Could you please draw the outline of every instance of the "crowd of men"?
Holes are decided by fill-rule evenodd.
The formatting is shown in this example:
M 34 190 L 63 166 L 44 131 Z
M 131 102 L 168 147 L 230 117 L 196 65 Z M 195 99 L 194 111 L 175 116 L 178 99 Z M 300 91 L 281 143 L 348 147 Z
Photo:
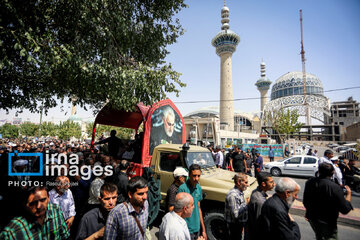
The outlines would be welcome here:
M 61 173 L 51 179 L 40 179 L 46 185 L 34 186 L 3 186 L 16 178 L 23 180 L 22 176 L 7 176 L 7 172 L 2 172 L 0 195 L 2 212 L 11 212 L 2 218 L 0 239 L 151 239 L 150 232 L 151 224 L 158 214 L 161 196 L 159 187 L 153 178 L 151 169 L 144 169 L 144 176 L 128 177 L 130 162 L 115 155 L 106 155 L 97 150 L 90 152 L 89 144 L 78 142 L 73 143 L 51 140 L 43 143 L 33 142 L 3 143 L 1 147 L 1 170 L 8 170 L 7 154 L 16 150 L 19 153 L 44 152 L 49 151 L 56 153 L 77 154 L 80 161 L 76 164 L 90 166 L 90 171 L 94 171 L 95 166 L 113 166 L 113 172 L 111 176 L 102 175 L 98 176 L 91 175 L 90 179 L 85 179 L 81 176 L 66 176 Z M 270 173 L 262 172 L 263 158 L 253 149 L 244 151 L 236 147 L 225 156 L 224 149 L 216 148 L 212 152 L 217 167 L 234 171 L 234 187 L 226 194 L 224 213 L 226 224 L 224 231 L 224 239 L 289 239 L 301 239 L 301 234 L 298 225 L 288 212 L 297 197 L 301 187 L 291 178 L 280 178 L 276 184 Z M 165 215 L 162 220 L 159 230 L 159 239 L 207 239 L 207 235 L 201 203 L 203 199 L 203 192 L 199 182 L 203 172 L 199 165 L 193 164 L 187 169 L 177 167 L 173 173 L 174 181 L 167 191 Z M 319 164 L 319 176 L 308 180 L 305 187 L 304 198 L 304 205 L 306 209 L 306 216 L 318 239 L 336 239 L 337 235 L 336 221 L 340 212 L 346 215 L 351 209 L 351 188 L 335 180 L 337 162 L 332 161 L 332 152 L 326 151 Z M 39 169 L 37 162 L 24 159 L 14 161 L 13 172 L 23 172 L 29 169 Z M 248 177 L 254 172 L 259 186 L 245 200 L 245 192 L 249 185 Z M 357 169 L 352 163 L 344 164 L 342 172 L 347 171 L 352 173 Z M 275 188 L 275 194 L 269 197 L 268 192 Z M 356 171 L 352 176 L 353 180 L 358 178 Z M 49 186 L 50 180 L 56 184 Z M 38 178 L 26 179 L 33 180 Z

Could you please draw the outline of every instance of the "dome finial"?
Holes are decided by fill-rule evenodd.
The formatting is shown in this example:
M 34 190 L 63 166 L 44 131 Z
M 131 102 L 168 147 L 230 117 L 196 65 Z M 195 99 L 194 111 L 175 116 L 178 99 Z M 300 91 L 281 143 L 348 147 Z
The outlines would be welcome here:
M 224 0 L 224 6 L 221 11 L 221 17 L 222 17 L 221 21 L 222 25 L 221 29 L 226 31 L 230 28 L 229 25 L 229 9 L 226 5 L 226 0 Z
M 266 66 L 265 68 L 266 65 L 264 61 L 263 62 L 263 58 L 262 61 L 260 65 L 261 77 L 264 78 L 266 77 Z

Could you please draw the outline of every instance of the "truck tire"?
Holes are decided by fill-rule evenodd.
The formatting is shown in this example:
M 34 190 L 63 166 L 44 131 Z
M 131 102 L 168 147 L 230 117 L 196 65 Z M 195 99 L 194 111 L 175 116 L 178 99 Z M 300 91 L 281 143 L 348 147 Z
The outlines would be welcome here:
M 204 219 L 204 224 L 206 229 L 207 239 L 212 240 L 228 239 L 228 235 L 226 223 L 224 215 L 224 210 L 222 209 L 214 209 L 209 211 L 208 211 Z

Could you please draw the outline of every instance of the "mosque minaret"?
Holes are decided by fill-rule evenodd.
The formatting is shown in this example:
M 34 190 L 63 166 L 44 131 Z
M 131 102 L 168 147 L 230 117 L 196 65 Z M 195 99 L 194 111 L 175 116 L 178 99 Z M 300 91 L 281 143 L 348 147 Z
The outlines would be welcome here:
M 260 79 L 254 84 L 257 86 L 258 91 L 260 91 L 261 97 L 261 105 L 260 107 L 262 113 L 268 100 L 268 96 L 267 94 L 271 84 L 271 82 L 266 76 L 266 66 L 265 62 L 262 61 L 260 65 L 260 69 L 261 75 Z
M 216 52 L 218 56 L 220 56 L 221 61 L 220 66 L 220 124 L 224 126 L 224 130 L 234 131 L 234 115 L 233 98 L 232 75 L 232 62 L 231 58 L 233 53 L 236 51 L 236 47 L 240 41 L 240 37 L 235 33 L 229 29 L 229 9 L 224 2 L 224 6 L 221 11 L 221 21 L 222 25 L 221 30 L 212 40 L 212 45 L 216 48 Z

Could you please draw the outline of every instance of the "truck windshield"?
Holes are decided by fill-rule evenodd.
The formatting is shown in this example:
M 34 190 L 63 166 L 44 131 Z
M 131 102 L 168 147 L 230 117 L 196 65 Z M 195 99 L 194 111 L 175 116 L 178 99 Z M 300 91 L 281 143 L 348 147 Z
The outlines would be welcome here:
M 211 153 L 209 152 L 188 152 L 187 155 L 186 162 L 188 167 L 189 167 L 193 164 L 197 164 L 201 166 L 203 168 L 211 167 L 215 166 L 215 164 Z

